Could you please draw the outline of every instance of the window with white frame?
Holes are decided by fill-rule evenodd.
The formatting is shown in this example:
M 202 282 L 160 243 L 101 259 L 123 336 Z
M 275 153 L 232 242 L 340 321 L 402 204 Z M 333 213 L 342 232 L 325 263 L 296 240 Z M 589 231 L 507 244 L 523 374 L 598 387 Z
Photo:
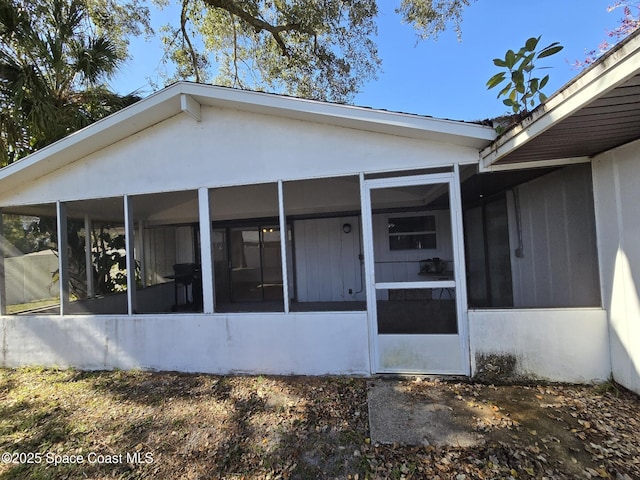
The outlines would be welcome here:
M 422 215 L 418 216 L 389 217 L 388 222 L 389 250 L 411 250 L 434 249 L 437 247 L 436 236 L 436 223 L 434 215 Z

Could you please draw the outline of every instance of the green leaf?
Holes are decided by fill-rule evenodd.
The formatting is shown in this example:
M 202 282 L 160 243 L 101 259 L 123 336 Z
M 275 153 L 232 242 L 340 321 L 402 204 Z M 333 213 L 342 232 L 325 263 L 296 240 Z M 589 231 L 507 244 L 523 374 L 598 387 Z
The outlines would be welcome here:
M 536 38 L 534 37 L 529 38 L 526 42 L 525 45 L 526 50 L 533 52 L 536 48 L 539 41 L 541 37 L 540 36 Z
M 554 42 L 556 43 L 550 45 L 544 49 L 538 54 L 538 58 L 542 58 L 550 56 L 555 54 L 562 50 L 564 47 L 558 44 L 558 42 Z
M 529 105 L 534 108 L 537 98 L 542 102 L 548 98 L 540 90 L 547 85 L 550 76 L 532 78 L 532 72 L 546 67 L 537 67 L 533 64 L 537 59 L 554 55 L 564 48 L 557 42 L 552 43 L 540 51 L 536 52 L 541 36 L 528 38 L 524 46 L 517 51 L 507 50 L 504 59 L 497 58 L 493 60 L 495 66 L 508 70 L 496 74 L 488 80 L 487 85 L 489 89 L 501 85 L 501 90 L 496 97 L 501 98 L 508 97 L 502 101 L 506 106 L 511 107 L 514 113 L 526 112 Z M 508 83 L 505 87 L 503 83 Z
M 512 72 L 511 78 L 513 82 L 516 87 L 519 85 L 524 85 L 524 75 L 522 71 L 516 70 Z
M 545 87 L 549 80 L 549 75 L 547 75 L 540 81 L 539 88 L 540 90 Z
M 527 67 L 532 68 L 533 68 L 533 63 L 532 63 L 535 57 L 535 54 L 531 54 L 527 55 L 523 60 L 520 66 L 520 69 L 523 69 Z
M 499 72 L 491 77 L 487 82 L 487 89 L 489 89 L 493 88 L 501 83 L 505 78 L 505 72 Z
M 497 98 L 498 98 L 505 95 L 509 92 L 513 85 L 513 84 L 511 81 L 507 86 L 503 88 L 497 96 Z

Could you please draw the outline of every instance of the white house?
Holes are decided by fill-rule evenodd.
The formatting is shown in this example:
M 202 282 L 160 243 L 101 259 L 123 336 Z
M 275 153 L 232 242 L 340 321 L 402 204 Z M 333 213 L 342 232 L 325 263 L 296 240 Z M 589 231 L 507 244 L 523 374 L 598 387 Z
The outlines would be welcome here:
M 574 80 L 517 126 L 498 138 L 489 126 L 189 83 L 177 83 L 0 171 L 0 204 L 4 229 L 0 250 L 0 305 L 3 367 L 31 364 L 70 366 L 87 369 L 136 368 L 224 373 L 327 374 L 421 373 L 541 378 L 559 381 L 601 381 L 610 377 L 640 392 L 638 329 L 640 317 L 636 280 L 640 274 L 638 237 L 640 100 L 640 41 L 636 35 Z M 58 253 L 58 269 L 45 273 L 60 286 L 53 297 L 16 306 L 5 292 L 14 287 L 5 267 L 17 254 L 32 254 L 47 248 Z M 28 232 L 35 224 L 39 241 L 20 239 L 20 225 Z M 42 282 L 41 273 L 24 281 Z

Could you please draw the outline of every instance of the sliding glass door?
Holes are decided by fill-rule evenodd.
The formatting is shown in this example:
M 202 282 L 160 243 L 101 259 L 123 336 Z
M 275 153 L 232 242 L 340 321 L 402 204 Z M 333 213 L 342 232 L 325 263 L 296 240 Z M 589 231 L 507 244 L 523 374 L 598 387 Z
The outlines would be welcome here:
M 216 299 L 218 304 L 272 301 L 283 301 L 283 278 L 281 264 L 280 231 L 278 225 L 268 224 L 214 229 L 214 244 L 216 288 Z

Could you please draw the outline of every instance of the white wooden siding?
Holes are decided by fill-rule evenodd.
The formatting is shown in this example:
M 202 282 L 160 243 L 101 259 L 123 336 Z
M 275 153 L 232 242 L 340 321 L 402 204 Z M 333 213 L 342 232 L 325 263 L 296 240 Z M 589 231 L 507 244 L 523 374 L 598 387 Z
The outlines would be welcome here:
M 518 237 L 514 198 L 512 194 L 508 195 L 512 271 L 514 307 L 585 307 L 600 306 L 598 266 L 591 177 L 589 165 L 585 164 L 565 168 L 516 187 L 519 199 L 522 233 L 523 257 L 518 257 L 513 253 L 518 244 Z
M 176 236 L 174 227 L 159 227 L 157 228 L 147 229 L 144 236 L 145 248 L 144 260 L 146 264 L 146 273 L 147 277 L 146 282 L 147 285 L 152 285 L 169 281 L 164 276 L 173 274 L 173 266 L 176 262 Z
M 191 226 L 182 226 L 180 227 L 176 227 L 175 231 L 176 239 L 176 263 L 193 263 L 195 259 L 193 229 Z
M 313 219 L 294 221 L 294 230 L 297 292 L 298 302 L 365 300 L 365 294 L 362 285 L 361 265 L 358 256 L 360 252 L 360 230 L 358 217 L 338 217 L 332 218 Z M 351 233 L 344 233 L 343 226 L 346 222 L 351 225 Z

